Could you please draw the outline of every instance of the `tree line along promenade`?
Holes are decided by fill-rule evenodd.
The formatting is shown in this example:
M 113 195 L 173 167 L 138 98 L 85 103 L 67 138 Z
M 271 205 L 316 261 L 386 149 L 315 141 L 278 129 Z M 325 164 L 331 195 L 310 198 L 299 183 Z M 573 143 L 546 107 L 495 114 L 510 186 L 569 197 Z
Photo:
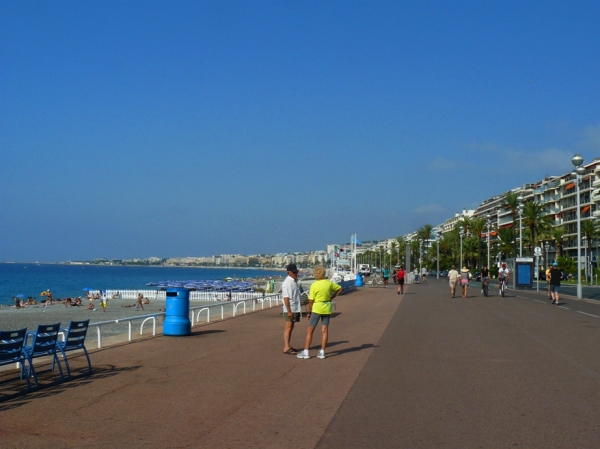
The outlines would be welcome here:
M 488 263 L 493 273 L 501 261 L 513 257 L 533 257 L 535 247 L 541 247 L 540 270 L 556 260 L 566 273 L 576 274 L 577 268 L 577 224 L 580 223 L 581 275 L 590 280 L 598 273 L 598 250 L 600 235 L 600 158 L 595 158 L 590 164 L 580 164 L 579 175 L 571 172 L 558 176 L 549 176 L 539 181 L 522 185 L 504 193 L 485 200 L 475 210 L 465 210 L 437 225 L 426 224 L 409 234 L 379 241 L 357 249 L 358 263 L 391 264 L 403 263 L 408 252 L 413 267 L 421 265 L 433 270 L 439 265 L 441 270 L 462 264 L 472 270 L 478 270 Z M 577 212 L 579 204 L 579 221 Z

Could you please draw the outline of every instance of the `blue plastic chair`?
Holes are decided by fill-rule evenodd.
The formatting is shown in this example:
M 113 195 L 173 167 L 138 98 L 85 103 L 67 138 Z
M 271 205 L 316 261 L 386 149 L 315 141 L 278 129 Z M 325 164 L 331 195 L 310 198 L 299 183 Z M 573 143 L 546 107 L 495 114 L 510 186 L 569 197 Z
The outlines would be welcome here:
M 61 380 L 64 380 L 63 372 L 57 356 L 57 341 L 60 330 L 60 323 L 48 325 L 38 325 L 37 330 L 28 332 L 25 338 L 26 342 L 31 334 L 32 340 L 31 346 L 26 344 L 23 347 L 23 353 L 27 360 L 29 368 L 25 370 L 27 377 L 33 376 L 36 388 L 39 386 L 35 369 L 33 363 L 33 359 L 47 356 L 52 358 L 52 370 L 54 370 L 54 362 L 58 364 Z
M 22 328 L 24 329 L 9 331 L 0 331 L 0 365 L 7 365 L 15 363 L 19 363 L 21 368 L 21 379 L 24 373 L 25 357 L 22 350 L 24 345 L 27 328 Z M 28 377 L 26 377 L 28 389 L 31 389 L 31 385 Z
M 83 350 L 88 362 L 88 374 L 92 374 L 92 367 L 88 352 L 84 344 L 90 320 L 89 319 L 82 321 L 71 321 L 68 328 L 61 328 L 61 330 L 66 331 L 65 341 L 57 341 L 57 347 L 63 357 L 67 370 L 67 374 L 70 378 L 71 374 L 66 352 L 77 350 Z M 54 361 L 53 359 L 52 368 L 54 371 Z

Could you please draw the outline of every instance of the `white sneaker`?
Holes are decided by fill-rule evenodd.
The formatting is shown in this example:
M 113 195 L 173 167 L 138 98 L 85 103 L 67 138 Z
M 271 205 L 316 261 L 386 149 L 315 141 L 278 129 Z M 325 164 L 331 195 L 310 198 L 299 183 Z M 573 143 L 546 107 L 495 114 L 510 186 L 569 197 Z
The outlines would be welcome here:
M 297 358 L 304 359 L 308 359 L 310 358 L 308 350 L 304 349 L 297 354 Z
M 326 358 L 324 350 L 320 350 L 318 353 L 317 357 L 321 359 L 325 359 Z

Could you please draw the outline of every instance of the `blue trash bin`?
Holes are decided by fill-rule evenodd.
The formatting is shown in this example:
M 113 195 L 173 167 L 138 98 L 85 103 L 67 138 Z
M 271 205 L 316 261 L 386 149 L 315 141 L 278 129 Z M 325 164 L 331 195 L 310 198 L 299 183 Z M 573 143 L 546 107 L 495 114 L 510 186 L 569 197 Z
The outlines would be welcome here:
M 358 273 L 356 276 L 356 284 L 355 282 L 356 287 L 362 287 L 363 285 L 363 277 L 361 273 Z
M 167 336 L 187 336 L 191 334 L 191 322 L 189 316 L 189 290 L 184 288 L 170 288 L 166 290 L 166 304 L 165 308 L 166 314 L 163 329 L 163 334 Z

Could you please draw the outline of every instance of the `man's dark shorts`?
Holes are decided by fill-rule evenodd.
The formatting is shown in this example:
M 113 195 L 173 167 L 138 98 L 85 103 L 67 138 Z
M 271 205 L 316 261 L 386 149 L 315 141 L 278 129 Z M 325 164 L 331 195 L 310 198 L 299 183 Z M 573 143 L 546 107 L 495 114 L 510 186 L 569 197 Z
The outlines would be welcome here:
M 400 285 L 404 285 L 404 278 L 401 278 L 397 279 L 398 284 Z
M 322 321 L 322 325 L 324 326 L 328 326 L 330 321 L 331 314 L 323 314 L 323 315 L 316 313 L 311 313 L 310 319 L 309 322 L 309 326 L 314 327 L 318 326 L 319 319 L 323 320 Z
M 300 322 L 300 319 L 301 313 L 293 313 L 293 317 L 291 318 L 289 317 L 287 312 L 284 312 L 283 315 L 285 319 L 286 322 Z

